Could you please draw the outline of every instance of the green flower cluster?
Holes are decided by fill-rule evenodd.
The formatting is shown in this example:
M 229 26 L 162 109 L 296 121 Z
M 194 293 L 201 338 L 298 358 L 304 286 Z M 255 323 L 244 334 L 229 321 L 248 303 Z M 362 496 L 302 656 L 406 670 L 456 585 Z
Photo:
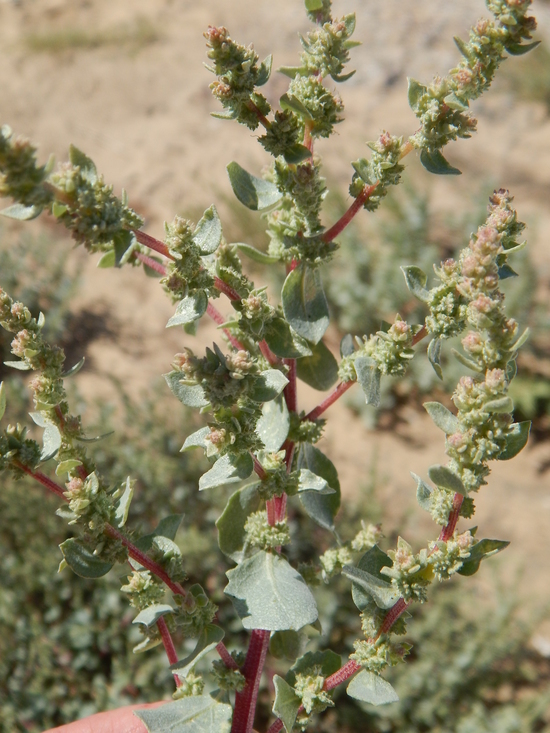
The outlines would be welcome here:
M 434 571 L 435 576 L 439 581 L 447 580 L 454 574 L 460 570 L 463 564 L 470 556 L 472 547 L 475 542 L 474 538 L 469 531 L 459 534 L 455 531 L 452 538 L 445 542 L 439 541 L 431 542 L 429 546 L 430 554 L 429 559 Z
M 270 60 L 258 65 L 258 56 L 251 47 L 246 47 L 233 41 L 224 27 L 217 28 L 210 26 L 204 35 L 209 48 L 208 57 L 213 63 L 213 67 L 207 67 L 218 76 L 218 80 L 210 85 L 212 92 L 227 111 L 225 117 L 236 120 L 253 130 L 257 129 L 260 117 L 269 114 L 271 108 L 265 97 L 255 91 L 256 87 L 262 85 L 268 80 L 271 66 Z
M 388 187 L 400 183 L 404 166 L 399 163 L 402 156 L 403 139 L 383 132 L 377 141 L 366 143 L 372 151 L 371 159 L 367 160 L 363 158 L 352 163 L 355 171 L 349 190 L 351 195 L 356 198 L 363 192 L 365 185 L 370 186 L 377 184 L 375 190 L 364 203 L 364 208 L 371 212 L 377 209 L 382 199 L 387 195 Z
M 175 300 L 180 300 L 189 295 L 202 291 L 206 291 L 212 296 L 214 281 L 213 277 L 205 267 L 205 263 L 194 241 L 195 226 L 192 222 L 176 215 L 172 223 L 165 223 L 165 243 L 174 261 L 169 263 L 167 267 L 167 275 L 161 281 L 165 288 Z
M 173 599 L 177 606 L 175 613 L 167 617 L 167 623 L 169 627 L 173 626 L 179 628 L 186 637 L 191 638 L 197 638 L 207 626 L 212 623 L 217 612 L 218 608 L 208 597 L 200 584 L 194 584 L 189 588 L 185 597 L 180 595 L 174 595 Z
M 358 357 L 366 356 L 372 359 L 381 373 L 385 375 L 402 376 L 405 372 L 409 362 L 414 356 L 412 345 L 413 339 L 416 329 L 403 320 L 398 314 L 395 321 L 387 331 L 378 331 L 374 336 L 364 337 L 360 348 L 349 357 L 342 359 L 343 363 L 341 367 L 341 377 L 345 382 L 358 377 L 349 373 L 349 363 L 353 363 Z
M 231 692 L 241 692 L 244 688 L 246 684 L 246 680 L 243 674 L 238 670 L 228 668 L 222 660 L 215 660 L 212 664 L 212 673 L 219 689 Z
M 300 74 L 324 77 L 331 76 L 334 81 L 343 81 L 352 76 L 355 72 L 342 76 L 343 68 L 349 60 L 349 49 L 357 44 L 349 41 L 355 29 L 355 14 L 350 14 L 338 20 L 329 20 L 323 23 L 321 27 L 309 33 L 301 39 L 304 51 L 301 55 L 301 61 Z
M 355 652 L 350 655 L 350 659 L 353 659 L 365 669 L 378 675 L 389 666 L 394 666 L 403 661 L 411 646 L 405 643 L 395 644 L 391 642 L 388 634 L 384 634 L 375 640 L 371 637 L 364 640 L 355 640 L 354 645 Z
M 180 678 L 180 683 L 172 695 L 173 700 L 178 700 L 189 697 L 198 696 L 203 694 L 205 684 L 202 676 L 196 674 L 191 670 L 184 678 Z
M 298 716 L 297 723 L 299 726 L 304 727 L 308 724 L 309 718 L 312 714 L 322 712 L 329 707 L 333 707 L 334 703 L 329 693 L 323 690 L 325 678 L 321 673 L 321 669 L 320 665 L 314 666 L 309 674 L 297 673 L 294 686 L 294 691 L 301 700 L 305 715 Z
M 434 572 L 427 549 L 421 549 L 419 553 L 413 553 L 412 546 L 399 536 L 396 550 L 387 551 L 393 562 L 392 567 L 382 567 L 380 573 L 390 578 L 392 584 L 406 602 L 417 601 L 422 603 L 427 600 L 427 590 L 434 576 Z
M 331 20 L 331 12 L 332 0 L 310 0 L 306 5 L 306 9 L 307 15 L 310 20 L 319 24 L 329 23 Z
M 129 596 L 129 602 L 131 606 L 141 611 L 152 605 L 160 603 L 163 601 L 165 594 L 165 589 L 161 581 L 160 581 L 147 570 L 143 569 L 141 570 L 134 570 L 128 578 L 128 583 L 121 587 L 121 591 L 125 593 Z M 145 628 L 141 624 L 139 629 Z
M 447 143 L 458 138 L 468 138 L 476 128 L 476 120 L 468 113 L 469 101 L 477 98 L 489 87 L 498 67 L 503 60 L 505 51 L 513 55 L 524 53 L 534 46 L 522 46 L 520 42 L 531 37 L 530 33 L 537 27 L 534 18 L 526 16 L 532 0 L 489 0 L 486 4 L 495 17 L 495 22 L 481 18 L 471 30 L 468 43 L 455 39 L 463 57 L 458 65 L 444 78 L 436 77 L 430 86 L 425 86 L 412 79 L 409 83 L 409 103 L 421 123 L 421 127 L 409 140 L 415 147 L 422 149 L 425 156 L 422 162 L 429 168 L 430 164 L 448 169 L 439 172 L 457 173 L 442 159 L 434 156 L 434 152 L 438 151 Z
M 338 547 L 334 548 L 329 548 L 324 554 L 320 556 L 320 562 L 322 570 L 322 577 L 326 581 L 340 573 L 344 567 L 352 563 L 353 552 L 363 552 L 373 547 L 379 540 L 383 536 L 380 525 L 366 525 L 362 522 L 362 528 L 351 541 L 342 544 Z
M 273 181 L 281 192 L 292 204 L 292 230 L 301 232 L 303 236 L 312 236 L 321 230 L 320 213 L 322 203 L 327 193 L 325 181 L 320 174 L 320 164 L 312 160 L 296 165 L 290 165 L 280 158 L 275 161 L 273 171 Z
M 49 174 L 50 165 L 38 166 L 36 162 L 36 150 L 29 141 L 22 137 L 14 137 L 12 131 L 9 126 L 5 125 L 0 128 L 0 197 L 10 197 L 24 206 L 37 208 L 34 215 L 38 215 L 43 207 L 47 206 L 51 203 L 53 195 L 44 188 L 43 184 Z
M 248 516 L 244 527 L 246 538 L 245 545 L 259 547 L 260 549 L 273 550 L 279 547 L 290 543 L 290 531 L 286 520 L 270 525 L 267 520 L 267 515 L 264 509 L 253 513 Z

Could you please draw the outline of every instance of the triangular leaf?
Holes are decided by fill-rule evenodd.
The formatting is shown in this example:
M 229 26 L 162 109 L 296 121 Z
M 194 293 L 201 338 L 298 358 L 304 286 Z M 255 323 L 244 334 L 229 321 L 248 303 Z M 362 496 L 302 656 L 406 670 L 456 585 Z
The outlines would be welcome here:
M 158 537 L 165 537 L 171 540 L 174 540 L 178 529 L 185 514 L 171 514 L 161 520 L 154 531 L 135 540 L 135 543 L 138 548 L 144 552 L 147 552 L 152 546 L 154 540 Z
M 233 494 L 230 498 L 223 512 L 216 522 L 218 533 L 218 543 L 221 551 L 236 562 L 241 562 L 244 556 L 244 550 L 245 534 L 244 527 L 249 516 L 260 509 L 262 500 L 257 490 L 258 482 L 244 487 Z
M 354 365 L 358 381 L 365 395 L 366 403 L 378 407 L 380 403 L 380 382 L 381 374 L 376 362 L 371 357 L 365 356 L 357 356 L 354 361 Z
M 227 454 L 218 459 L 211 469 L 201 476 L 199 480 L 199 490 L 203 490 L 233 483 L 239 482 L 249 477 L 253 470 L 253 458 L 247 453 L 235 456 Z
M 428 474 L 430 478 L 438 487 L 446 489 L 467 497 L 467 490 L 459 477 L 452 471 L 448 467 L 436 464 L 432 466 L 428 469 Z
M 31 220 L 39 216 L 43 209 L 43 206 L 26 206 L 22 204 L 16 203 L 0 211 L 0 215 L 20 221 L 26 221 Z
M 264 85 L 269 80 L 272 70 L 272 64 L 273 58 L 271 54 L 260 64 L 259 68 L 258 77 L 257 75 L 255 86 L 259 87 Z
M 62 438 L 60 431 L 54 424 L 47 424 L 44 430 L 43 437 L 43 445 L 40 460 L 44 462 L 55 456 L 61 446 Z
M 264 403 L 262 407 L 262 415 L 256 423 L 256 433 L 264 445 L 265 449 L 269 452 L 277 452 L 286 440 L 289 431 L 290 421 L 288 409 L 284 396 L 281 395 L 274 400 Z
M 294 663 L 286 675 L 286 679 L 290 685 L 294 686 L 296 682 L 296 674 L 311 674 L 312 670 L 316 668 L 319 669 L 319 674 L 326 678 L 329 677 L 341 668 L 341 656 L 330 650 L 319 650 L 315 652 L 307 652 Z
M 299 358 L 296 363 L 296 374 L 299 379 L 315 389 L 321 391 L 325 391 L 335 384 L 338 378 L 338 364 L 335 358 L 331 352 L 326 346 L 322 340 L 318 343 L 311 347 L 313 353 L 309 356 Z
M 327 495 L 320 494 L 316 492 L 305 492 L 300 494 L 300 500 L 303 508 L 310 517 L 321 526 L 330 531 L 334 531 L 334 520 L 340 505 L 340 485 L 336 469 L 332 462 L 318 449 L 311 444 L 305 443 L 300 446 L 297 462 L 297 469 L 307 469 L 327 482 L 328 486 L 333 489 L 335 493 Z
M 314 597 L 302 577 L 281 555 L 260 551 L 235 568 L 227 572 L 229 582 L 225 590 L 225 594 L 236 600 L 234 605 L 243 622 L 244 629 L 261 629 L 273 631 L 290 629 L 297 630 L 308 624 L 312 623 L 319 617 Z
M 285 281 L 282 291 L 282 304 L 285 317 L 290 325 L 298 334 L 316 345 L 321 339 L 329 325 L 329 317 L 328 304 L 323 288 L 319 269 L 305 265 L 301 265 L 290 272 Z
M 71 538 L 59 545 L 66 563 L 71 569 L 76 574 L 83 578 L 94 579 L 104 576 L 111 570 L 113 564 L 102 560 L 87 549 L 76 540 Z
M 429 292 L 426 288 L 427 276 L 419 267 L 413 266 L 403 266 L 401 269 L 405 277 L 406 283 L 409 290 L 413 295 L 423 302 L 428 302 L 430 296 Z
M 174 613 L 175 609 L 169 605 L 165 604 L 154 604 L 149 606 L 140 612 L 131 623 L 144 625 L 147 627 L 153 626 L 158 620 L 160 618 L 169 613 Z
M 427 349 L 427 355 L 430 362 L 435 372 L 439 379 L 443 380 L 443 374 L 442 369 L 440 364 L 441 352 L 441 348 L 442 340 L 439 338 L 433 338 L 430 342 Z
M 359 567 L 344 566 L 342 572 L 347 577 L 353 582 L 352 591 L 352 597 L 356 605 L 361 609 L 365 608 L 372 599 L 380 609 L 389 609 L 400 599 L 400 594 L 387 579 L 382 579 L 379 573 L 375 574 Z M 391 561 L 388 562 L 389 558 L 376 547 L 377 554 L 374 560 L 381 563 L 378 556 L 385 556 L 384 563 L 381 567 L 387 566 L 391 566 Z M 371 548 L 368 552 L 371 553 L 375 548 Z M 376 571 L 376 566 L 370 568 Z M 368 563 L 364 560 L 363 565 Z
M 124 490 L 117 503 L 115 511 L 115 522 L 118 528 L 123 527 L 127 520 L 129 509 L 133 495 L 134 489 L 129 477 L 128 476 L 124 485 Z
M 216 251 L 221 241 L 222 235 L 222 230 L 221 223 L 216 208 L 212 204 L 204 213 L 202 217 L 199 221 L 193 235 L 193 242 L 197 247 L 201 255 L 210 255 Z
M 431 505 L 430 498 L 433 491 L 431 487 L 427 484 L 417 475 L 412 472 L 410 473 L 417 482 L 417 486 L 416 497 L 419 504 L 423 509 L 427 511 L 431 511 Z
M 305 146 L 299 143 L 296 143 L 286 148 L 283 154 L 286 162 L 294 165 L 298 164 L 311 157 L 312 155 L 311 151 Z
M 181 300 L 177 305 L 175 314 L 168 321 L 166 327 L 172 327 L 187 324 L 199 319 L 206 312 L 208 304 L 208 297 L 205 291 L 201 290 Z
M 299 99 L 291 94 L 285 93 L 280 99 L 280 105 L 283 110 L 287 109 L 291 110 L 300 116 L 306 119 L 311 119 L 311 115 L 309 111 Z
M 184 404 L 191 407 L 204 407 L 209 404 L 205 396 L 204 390 L 201 385 L 187 385 L 182 381 L 186 378 L 180 371 L 173 371 L 163 375 L 173 394 Z
M 459 423 L 458 418 L 443 405 L 437 402 L 424 402 L 423 406 L 430 416 L 437 427 L 441 429 L 447 435 L 455 433 L 459 430 Z
M 353 698 L 376 706 L 390 703 L 398 701 L 399 697 L 391 684 L 375 673 L 366 670 L 362 670 L 354 677 L 353 677 L 346 690 L 348 695 Z
M 231 725 L 232 709 L 229 704 L 218 702 L 208 694 L 183 698 L 154 709 L 135 710 L 134 714 L 145 724 L 148 733 L 229 733 Z
M 73 145 L 70 145 L 69 150 L 69 158 L 72 165 L 79 167 L 81 176 L 90 183 L 93 184 L 97 181 L 98 176 L 96 167 L 93 161 L 81 151 Z
M 275 369 L 270 369 L 261 373 L 255 379 L 253 387 L 248 396 L 257 403 L 269 402 L 280 395 L 289 381 L 282 371 Z
M 209 427 L 205 427 L 198 430 L 187 437 L 180 451 L 180 452 L 184 452 L 192 448 L 201 447 L 206 450 L 207 446 L 205 439 L 208 435 L 209 437 L 211 431 Z
M 301 698 L 297 695 L 292 687 L 282 678 L 275 674 L 272 681 L 275 689 L 275 698 L 272 710 L 275 715 L 282 721 L 287 733 L 291 733 L 296 720 L 297 714 L 301 704 Z
M 496 554 L 506 548 L 510 543 L 506 541 L 483 539 L 471 547 L 469 559 L 464 562 L 458 573 L 464 576 L 469 576 L 474 574 L 478 571 L 481 561 L 486 558 Z
M 520 56 L 525 54 L 529 52 L 535 48 L 540 45 L 541 41 L 536 41 L 531 43 L 522 45 L 518 43 L 510 43 L 504 48 L 508 53 L 513 56 Z
M 427 87 L 421 84 L 413 78 L 408 78 L 408 101 L 411 108 L 414 112 L 418 111 L 419 102 L 422 97 L 427 91 Z
M 510 424 L 506 438 L 506 446 L 502 452 L 497 456 L 498 460 L 508 460 L 516 456 L 525 446 L 529 437 L 531 425 L 531 421 L 526 421 L 519 423 Z
M 311 355 L 312 351 L 306 340 L 301 337 L 292 330 L 287 322 L 282 318 L 276 317 L 269 322 L 265 329 L 264 337 L 271 351 L 277 356 L 284 358 L 297 358 Z
M 270 182 L 256 177 L 247 172 L 237 162 L 231 162 L 227 167 L 231 185 L 236 196 L 239 201 L 248 208 L 252 210 L 262 210 L 270 207 L 279 202 L 282 198 L 282 194 L 274 184 Z
M 298 492 L 313 491 L 323 495 L 336 493 L 334 489 L 330 487 L 325 479 L 319 476 L 318 476 L 308 469 L 302 468 L 299 473 L 299 477 Z
M 461 171 L 459 169 L 452 167 L 438 149 L 430 150 L 423 148 L 420 153 L 420 161 L 426 170 L 432 173 L 440 175 L 461 175 Z
M 247 256 L 251 259 L 261 264 L 273 264 L 279 261 L 279 258 L 271 256 L 261 251 L 250 245 L 243 243 L 235 243 L 234 246 L 236 246 L 241 253 Z

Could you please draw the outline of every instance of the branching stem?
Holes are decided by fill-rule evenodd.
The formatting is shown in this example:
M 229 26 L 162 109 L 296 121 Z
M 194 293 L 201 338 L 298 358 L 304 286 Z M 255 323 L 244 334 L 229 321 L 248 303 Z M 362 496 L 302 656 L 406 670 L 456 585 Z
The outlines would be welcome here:
M 253 726 L 260 681 L 269 644 L 270 635 L 269 631 L 255 629 L 251 633 L 250 641 L 245 662 L 241 670 L 246 680 L 246 685 L 242 692 L 236 692 L 235 705 L 231 733 L 251 733 Z
M 333 404 L 348 390 L 356 383 L 354 379 L 350 381 L 339 383 L 332 393 L 325 398 L 325 400 L 307 414 L 303 419 L 306 420 L 312 421 L 316 419 L 321 415 Z
M 166 623 L 163 617 L 160 617 L 157 622 L 157 626 L 160 632 L 162 640 L 170 665 L 175 664 L 178 660 L 178 656 L 173 641 Z M 181 684 L 181 681 L 177 674 L 173 674 L 175 683 L 178 688 Z
M 332 242 L 348 225 L 360 210 L 368 199 L 372 194 L 378 185 L 378 181 L 372 185 L 365 185 L 361 192 L 353 202 L 349 208 L 335 224 L 322 235 L 322 240 L 327 243 Z

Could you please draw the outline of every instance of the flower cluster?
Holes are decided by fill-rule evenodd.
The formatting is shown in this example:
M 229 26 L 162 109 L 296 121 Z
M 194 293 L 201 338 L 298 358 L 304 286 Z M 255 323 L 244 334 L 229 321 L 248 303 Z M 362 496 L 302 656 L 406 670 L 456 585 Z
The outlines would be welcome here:
M 294 687 L 294 691 L 301 700 L 304 710 L 305 715 L 300 716 L 297 721 L 297 724 L 304 727 L 309 723 L 309 716 L 315 713 L 319 713 L 323 711 L 328 707 L 334 706 L 334 703 L 329 693 L 323 690 L 325 678 L 321 673 L 321 667 L 317 665 L 312 668 L 311 672 L 307 674 L 297 672 Z
M 179 700 L 190 697 L 199 696 L 203 693 L 205 684 L 201 675 L 197 675 L 191 670 L 184 678 L 180 678 L 180 683 L 172 695 L 173 700 Z
M 36 162 L 36 150 L 26 138 L 14 136 L 9 126 L 5 125 L 0 128 L 0 197 L 11 197 L 17 202 L 27 207 L 36 207 L 35 215 L 39 214 L 41 209 L 51 203 L 53 195 L 44 188 L 43 184 L 49 173 L 49 166 L 38 166 Z
M 173 599 L 177 606 L 175 613 L 168 618 L 169 626 L 173 623 L 176 627 L 180 628 L 184 635 L 189 638 L 194 638 L 198 637 L 207 625 L 211 624 L 217 612 L 218 608 L 208 597 L 202 587 L 198 584 L 194 584 L 189 588 L 185 597 L 180 595 L 174 595 Z
M 288 525 L 286 520 L 270 525 L 267 520 L 266 512 L 263 510 L 249 514 L 245 524 L 246 545 L 256 547 L 267 550 L 273 550 L 281 546 L 289 544 L 290 540 L 290 534 Z
M 435 577 L 440 581 L 449 579 L 454 574 L 460 570 L 465 560 L 470 557 L 471 548 L 475 541 L 469 530 L 459 535 L 456 530 L 453 537 L 446 542 L 439 541 L 431 542 L 429 546 L 430 552 L 430 561 L 433 568 Z
M 304 51 L 301 55 L 301 63 L 298 73 L 303 76 L 309 75 L 323 77 L 331 76 L 334 81 L 343 81 L 351 76 L 354 72 L 342 76 L 344 66 L 349 60 L 349 50 L 353 44 L 349 40 L 355 29 L 355 14 L 350 14 L 338 20 L 327 20 L 318 28 L 310 32 L 301 39 Z
M 399 163 L 402 156 L 403 139 L 383 132 L 377 141 L 366 143 L 373 152 L 369 160 L 362 158 L 352 163 L 355 171 L 349 190 L 351 195 L 356 198 L 360 195 L 366 185 L 370 186 L 376 184 L 376 189 L 364 203 L 364 208 L 370 211 L 376 210 L 382 200 L 387 194 L 389 186 L 396 185 L 401 181 L 401 174 L 405 167 Z
M 340 371 L 341 378 L 346 382 L 357 377 L 349 373 L 348 364 L 353 362 L 357 357 L 364 356 L 371 358 L 380 372 L 385 375 L 402 376 L 405 372 L 409 362 L 414 356 L 412 345 L 415 329 L 397 315 L 395 321 L 387 331 L 378 331 L 374 336 L 364 337 L 360 348 L 347 359 L 343 359 L 342 367 Z
M 244 675 L 239 670 L 228 668 L 222 660 L 215 660 L 212 665 L 212 673 L 219 689 L 231 692 L 233 691 L 240 692 L 244 689 L 246 682 Z
M 410 544 L 399 536 L 396 550 L 389 550 L 388 555 L 393 559 L 393 565 L 389 567 L 383 567 L 379 572 L 391 579 L 392 584 L 406 602 L 414 601 L 425 602 L 427 598 L 427 589 L 431 582 L 434 573 L 427 550 L 423 549 L 417 554 L 413 553 Z
M 140 611 L 152 605 L 159 603 L 164 599 L 165 591 L 164 587 L 160 581 L 147 570 L 134 570 L 128 578 L 128 583 L 121 587 L 121 591 L 128 595 L 130 605 Z

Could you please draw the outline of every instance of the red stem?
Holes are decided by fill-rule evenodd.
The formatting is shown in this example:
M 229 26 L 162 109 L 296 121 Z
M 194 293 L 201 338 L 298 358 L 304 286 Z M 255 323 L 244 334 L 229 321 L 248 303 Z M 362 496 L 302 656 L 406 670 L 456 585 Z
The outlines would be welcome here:
M 267 130 L 269 130 L 271 126 L 271 122 L 267 118 L 254 103 L 250 99 L 246 104 L 249 110 L 251 110 L 257 117 L 259 121 L 264 127 Z
M 164 618 L 160 617 L 157 622 L 157 626 L 161 634 L 162 640 L 170 665 L 175 664 L 178 660 L 178 656 L 172 639 Z M 173 674 L 177 688 L 181 685 L 181 681 L 178 676 L 179 675 Z
M 207 308 L 207 313 L 218 325 L 222 325 L 225 321 L 223 316 L 211 302 L 209 302 Z M 223 331 L 226 336 L 233 347 L 238 350 L 246 350 L 244 346 L 231 334 L 229 330 L 224 328 Z
M 356 383 L 354 379 L 347 382 L 339 383 L 332 393 L 321 403 L 303 418 L 305 420 L 310 420 L 312 421 L 316 419 L 322 414 L 334 403 L 349 389 Z
M 331 228 L 323 233 L 322 240 L 327 243 L 331 242 L 345 229 L 362 207 L 377 187 L 379 182 L 378 181 L 371 186 L 365 185 L 358 197 L 354 201 L 349 208 L 343 215 Z
M 332 675 L 327 678 L 323 686 L 324 690 L 328 691 L 348 680 L 354 674 L 361 669 L 361 666 L 353 660 L 349 660 L 345 665 Z
M 147 256 L 140 252 L 136 252 L 135 255 L 140 261 L 163 276 L 166 276 L 167 272 L 166 268 L 159 262 Z
M 220 643 L 216 646 L 216 650 L 227 668 L 230 669 L 237 670 L 238 666 L 236 662 L 231 655 L 223 642 L 218 642 Z
M 427 329 L 425 325 L 424 324 L 418 333 L 413 337 L 412 342 L 412 346 L 413 346 L 420 342 L 427 334 Z
M 162 242 L 149 235 L 143 231 L 130 227 L 129 229 L 133 232 L 138 242 L 163 255 L 169 259 L 176 260 L 170 253 L 167 246 Z
M 438 539 L 446 542 L 453 536 L 460 515 L 460 511 L 464 498 L 461 494 L 455 493 L 453 500 L 453 507 L 449 515 L 448 522 L 446 526 L 442 529 Z
M 406 603 L 403 598 L 400 598 L 388 612 L 385 617 L 376 638 L 377 639 L 383 634 L 388 633 L 392 626 L 407 608 L 409 604 Z
M 259 461 L 257 457 L 251 454 L 253 459 L 254 465 L 254 470 L 260 479 L 263 480 L 267 478 L 267 474 L 266 472 Z
M 279 364 L 279 359 L 270 349 L 268 345 L 265 340 L 259 341 L 259 347 L 260 351 L 272 367 Z
M 240 301 L 241 297 L 234 289 L 218 277 L 216 276 L 214 279 L 214 284 L 217 289 L 225 294 L 230 300 L 235 301 Z
M 283 359 L 284 364 L 288 366 L 288 372 L 287 376 L 289 381 L 284 390 L 284 396 L 289 412 L 296 412 L 297 408 L 296 374 L 296 359 Z
M 277 520 L 276 517 L 275 498 L 266 501 L 266 511 L 268 524 L 271 526 L 275 525 Z
M 242 692 L 237 692 L 235 698 L 235 705 L 231 733 L 251 733 L 253 726 L 260 680 L 269 644 L 270 631 L 254 629 L 251 633 L 250 641 L 245 662 L 241 670 L 246 680 L 246 685 Z

